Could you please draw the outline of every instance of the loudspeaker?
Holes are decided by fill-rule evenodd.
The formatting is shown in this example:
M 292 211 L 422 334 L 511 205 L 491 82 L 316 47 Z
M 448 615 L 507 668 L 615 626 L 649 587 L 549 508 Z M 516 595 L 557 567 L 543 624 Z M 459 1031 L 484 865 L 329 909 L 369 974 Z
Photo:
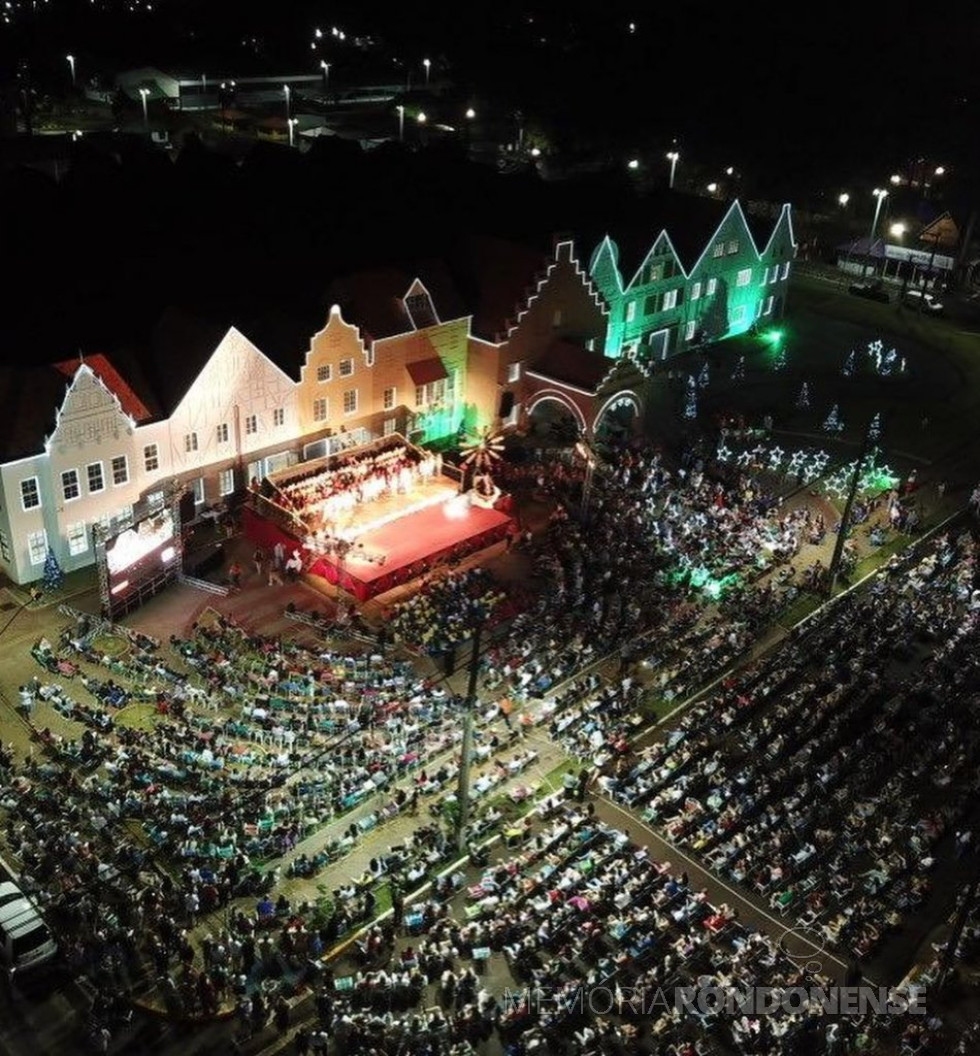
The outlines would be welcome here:
M 515 400 L 513 392 L 509 391 L 504 391 L 500 398 L 498 416 L 501 418 L 508 418 L 512 412 Z

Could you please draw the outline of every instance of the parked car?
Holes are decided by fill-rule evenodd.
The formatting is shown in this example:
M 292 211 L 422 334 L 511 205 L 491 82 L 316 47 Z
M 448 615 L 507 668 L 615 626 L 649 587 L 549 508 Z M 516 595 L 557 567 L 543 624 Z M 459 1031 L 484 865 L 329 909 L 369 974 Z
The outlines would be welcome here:
M 57 947 L 48 928 L 35 904 L 13 882 L 2 882 L 0 886 L 0 966 L 10 980 L 15 975 L 50 962 L 57 954 Z
M 917 289 L 907 289 L 902 297 L 902 302 L 907 306 L 923 313 L 938 314 L 944 312 L 944 307 L 931 292 Z
M 880 280 L 870 280 L 870 281 L 851 283 L 848 287 L 849 293 L 858 296 L 883 303 L 889 303 L 890 298 L 888 293 Z

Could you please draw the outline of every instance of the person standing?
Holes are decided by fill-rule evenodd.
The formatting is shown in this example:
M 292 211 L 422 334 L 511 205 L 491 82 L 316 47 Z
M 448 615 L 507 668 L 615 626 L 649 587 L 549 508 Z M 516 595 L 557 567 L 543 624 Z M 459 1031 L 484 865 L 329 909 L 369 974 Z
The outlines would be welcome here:
M 253 561 L 255 566 L 256 574 L 262 577 L 265 558 L 264 550 L 257 546 L 253 554 Z

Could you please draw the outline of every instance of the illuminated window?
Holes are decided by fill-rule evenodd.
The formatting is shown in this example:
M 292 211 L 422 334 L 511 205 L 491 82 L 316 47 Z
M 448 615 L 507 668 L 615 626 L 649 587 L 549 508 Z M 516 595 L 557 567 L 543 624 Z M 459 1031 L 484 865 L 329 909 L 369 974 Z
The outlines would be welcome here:
M 383 427 L 383 435 L 387 436 L 397 432 L 397 418 L 388 418 L 384 420 Z
M 751 281 L 752 272 L 751 268 L 741 269 L 737 274 L 737 278 L 736 285 L 739 287 L 743 287 L 749 285 Z
M 718 258 L 724 256 L 725 250 L 725 245 L 723 241 L 718 243 L 714 244 L 712 251 L 712 258 Z
M 343 408 L 345 414 L 351 414 L 356 412 L 358 408 L 358 393 L 356 389 L 354 390 L 345 390 L 343 397 Z
M 86 468 L 88 492 L 92 494 L 98 493 L 104 490 L 105 485 L 102 462 L 96 462 L 89 464 Z
M 776 282 L 779 278 L 779 264 L 777 263 L 771 267 L 771 275 L 769 275 L 768 280 L 769 284 Z M 767 269 L 767 276 L 769 272 L 769 269 Z
M 717 287 L 717 281 L 715 278 L 711 278 L 707 281 L 706 294 L 707 296 L 711 296 L 715 294 Z
M 785 261 L 782 266 L 782 272 L 781 276 L 782 280 L 787 279 L 789 274 L 790 268 L 790 261 Z
M 313 401 L 313 417 L 315 422 L 323 422 L 327 420 L 329 416 L 328 409 L 328 400 L 325 398 L 318 398 Z
M 395 405 L 396 391 L 394 387 L 389 387 L 384 389 L 383 396 L 383 409 L 388 410 L 393 409 Z
M 636 302 L 631 300 L 627 303 L 625 319 L 627 323 L 634 321 L 636 310 Z
M 768 315 L 772 313 L 774 302 L 774 298 L 771 294 L 767 299 L 764 314 Z
M 61 475 L 62 488 L 64 500 L 68 502 L 75 500 L 80 496 L 80 484 L 77 470 L 71 469 L 72 470 L 63 471 Z
M 513 383 L 519 381 L 521 374 L 521 362 L 517 362 L 508 364 L 508 370 L 507 379 L 508 383 Z
M 228 442 L 229 438 L 229 427 L 227 423 L 220 423 L 216 429 L 217 444 L 223 444 Z
M 232 494 L 235 490 L 235 478 L 234 469 L 230 468 L 219 472 L 218 482 L 219 486 L 219 495 L 223 497 Z
M 331 366 L 328 364 L 322 364 L 317 367 L 316 376 L 318 382 L 323 383 L 329 382 L 331 379 Z
M 205 489 L 205 482 L 203 477 L 199 477 L 194 480 L 192 484 L 192 488 L 195 505 L 202 505 L 205 501 L 206 496 Z
M 0 556 L 4 561 L 9 562 L 11 558 L 11 554 L 8 537 L 4 531 L 0 528 Z
M 692 320 L 687 322 L 685 329 L 685 340 L 689 341 L 693 339 L 696 331 L 696 320 Z
M 727 254 L 732 255 L 737 254 L 739 250 L 739 240 L 730 240 L 727 245 Z
M 661 281 L 664 276 L 663 263 L 658 263 L 650 266 L 648 278 L 648 281 L 652 283 Z
M 144 447 L 144 464 L 146 472 L 153 472 L 159 469 L 159 456 L 157 444 L 149 444 Z
M 664 292 L 663 299 L 662 310 L 672 309 L 676 307 L 678 300 L 678 289 L 673 289 Z
M 185 434 L 184 440 L 185 448 L 185 453 L 190 453 L 198 450 L 198 438 L 196 432 Z
M 350 377 L 354 372 L 354 360 L 351 358 L 345 358 L 340 361 L 339 366 L 339 375 L 342 377 Z
M 746 313 L 745 305 L 738 305 L 733 310 L 731 317 L 731 321 L 734 323 L 740 323 L 744 321 Z
M 125 455 L 113 457 L 110 463 L 113 485 L 116 486 L 127 484 L 129 480 L 128 461 Z
M 30 563 L 35 566 L 44 565 L 47 554 L 47 537 L 45 529 L 28 533 L 27 540 Z
M 691 300 L 696 300 L 700 298 L 701 294 L 701 282 L 697 281 L 692 285 L 690 297 Z
M 89 546 L 88 541 L 87 524 L 83 521 L 67 525 L 67 531 L 66 535 L 69 554 L 71 556 L 77 556 L 86 552 Z
M 285 412 L 284 408 L 280 407 L 273 410 L 273 423 L 274 427 L 280 427 L 284 425 L 285 421 Z
M 245 431 L 246 435 L 254 435 L 257 431 L 257 416 L 253 414 L 245 417 Z
M 446 393 L 446 379 L 439 379 L 435 381 L 424 385 L 416 386 L 416 406 L 429 406 L 441 403 Z M 508 368 L 510 371 L 511 364 Z
M 20 483 L 22 507 L 25 511 L 41 507 L 41 502 L 37 476 L 23 479 Z

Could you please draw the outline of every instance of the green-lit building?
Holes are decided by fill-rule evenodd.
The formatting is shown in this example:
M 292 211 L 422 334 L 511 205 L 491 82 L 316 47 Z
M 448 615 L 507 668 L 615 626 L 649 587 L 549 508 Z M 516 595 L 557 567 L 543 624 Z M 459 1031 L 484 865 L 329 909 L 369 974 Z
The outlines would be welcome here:
M 789 205 L 782 205 L 777 217 L 747 216 L 737 200 L 727 203 L 676 195 L 660 201 L 662 217 L 653 209 L 635 219 L 629 230 L 606 235 L 592 253 L 589 276 L 610 307 L 604 352 L 610 357 L 631 356 L 642 362 L 661 361 L 678 352 L 731 337 L 782 314 L 790 268 L 796 249 Z

